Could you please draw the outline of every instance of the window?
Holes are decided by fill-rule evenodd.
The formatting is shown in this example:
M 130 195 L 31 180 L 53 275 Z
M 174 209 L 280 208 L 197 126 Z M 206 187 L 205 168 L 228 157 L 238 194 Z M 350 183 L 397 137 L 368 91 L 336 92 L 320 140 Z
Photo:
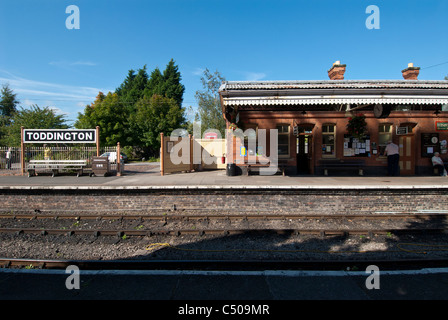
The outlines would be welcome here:
M 290 126 L 288 125 L 277 125 L 276 128 L 278 131 L 278 155 L 281 156 L 289 156 L 290 137 L 289 134 Z
M 256 151 L 257 145 L 257 140 L 258 128 L 257 124 L 246 124 L 244 127 L 244 134 L 245 132 L 244 139 L 244 145 L 246 148 L 248 156 L 249 155 L 255 155 L 257 150 Z M 251 143 L 249 145 L 249 139 Z M 248 130 L 251 129 L 253 130 Z
M 383 156 L 387 145 L 387 142 L 392 140 L 392 125 L 390 124 L 380 124 L 378 128 L 379 135 L 378 138 L 379 155 Z
M 334 157 L 336 153 L 335 152 L 335 125 L 331 124 L 326 124 L 322 126 L 322 152 L 323 156 L 332 157 Z

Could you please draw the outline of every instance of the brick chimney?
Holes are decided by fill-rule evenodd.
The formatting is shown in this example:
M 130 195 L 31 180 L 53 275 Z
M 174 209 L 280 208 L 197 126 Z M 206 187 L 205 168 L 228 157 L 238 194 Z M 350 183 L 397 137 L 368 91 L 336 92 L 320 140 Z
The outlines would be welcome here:
M 404 79 L 407 80 L 418 80 L 418 78 L 420 67 L 415 67 L 414 68 L 413 63 L 409 63 L 407 69 L 402 70 L 402 74 Z
M 346 70 L 346 66 L 345 64 L 341 64 L 340 61 L 336 61 L 330 70 L 328 70 L 328 75 L 331 81 L 332 80 L 344 80 L 344 74 Z

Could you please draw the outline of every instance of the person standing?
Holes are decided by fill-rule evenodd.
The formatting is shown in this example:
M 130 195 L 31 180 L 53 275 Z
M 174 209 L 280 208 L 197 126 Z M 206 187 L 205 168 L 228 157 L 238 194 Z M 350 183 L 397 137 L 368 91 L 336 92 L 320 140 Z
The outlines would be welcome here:
M 388 175 L 391 176 L 399 175 L 399 149 L 398 145 L 397 145 L 391 141 L 389 141 L 387 145 L 385 151 L 386 156 L 387 154 L 388 168 Z
M 12 158 L 11 149 L 13 148 L 9 147 L 6 153 L 6 169 L 11 170 L 12 168 L 11 163 L 12 165 Z

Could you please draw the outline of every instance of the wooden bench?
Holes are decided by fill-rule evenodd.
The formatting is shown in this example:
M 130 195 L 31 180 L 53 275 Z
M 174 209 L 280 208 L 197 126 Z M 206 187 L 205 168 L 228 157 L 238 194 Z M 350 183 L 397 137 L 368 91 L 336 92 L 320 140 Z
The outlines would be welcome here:
M 328 177 L 328 170 L 358 170 L 359 175 L 363 176 L 363 170 L 365 165 L 365 161 L 364 160 L 354 159 L 327 159 L 323 160 L 323 159 L 319 161 L 320 166 L 324 169 L 324 175 Z
M 272 163 L 262 164 L 258 162 L 256 163 L 250 163 L 238 164 L 238 165 L 242 170 L 242 174 L 245 175 L 249 175 L 249 173 L 255 169 L 259 172 L 260 168 L 268 168 L 272 165 L 270 164 Z M 277 172 L 279 169 L 284 177 L 285 173 L 287 165 L 287 161 L 285 160 L 279 160 L 277 166 Z
M 87 165 L 87 160 L 30 160 L 30 161 L 27 167 L 28 177 L 36 175 L 36 171 L 52 171 L 52 178 L 60 172 L 58 171 L 70 171 L 77 170 L 77 177 L 83 174 L 83 170 Z

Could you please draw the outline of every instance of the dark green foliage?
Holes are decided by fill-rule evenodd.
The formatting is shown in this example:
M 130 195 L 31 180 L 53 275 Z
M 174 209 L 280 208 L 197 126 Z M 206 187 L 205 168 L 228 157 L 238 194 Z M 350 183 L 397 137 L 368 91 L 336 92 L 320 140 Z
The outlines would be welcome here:
M 119 141 L 122 145 L 127 143 L 129 133 L 127 132 L 128 120 L 127 108 L 122 106 L 118 94 L 109 92 L 106 96 L 100 92 L 97 97 L 94 103 L 87 105 L 83 114 L 78 114 L 78 119 L 75 123 L 75 127 L 82 129 L 100 127 L 100 144 L 104 146 L 115 146 Z
M 158 156 L 158 152 L 160 147 L 160 133 L 164 133 L 166 135 L 170 135 L 173 130 L 181 128 L 185 121 L 184 112 L 185 110 L 178 105 L 174 99 L 169 98 L 158 95 L 153 95 L 152 97 L 144 96 L 137 104 L 137 110 L 134 116 L 133 121 L 139 134 L 141 145 L 147 152 L 151 156 Z
M 12 117 L 17 110 L 17 105 L 18 107 L 19 102 L 16 97 L 16 94 L 10 89 L 8 84 L 4 84 L 0 92 L 0 115 L 6 117 Z
M 105 95 L 100 93 L 95 102 L 86 107 L 83 114 L 79 113 L 75 128 L 94 128 L 100 125 L 100 141 L 101 145 L 113 146 L 119 141 L 122 147 L 130 146 L 143 148 L 146 156 L 158 156 L 160 145 L 160 133 L 170 134 L 172 130 L 184 127 L 185 123 L 185 111 L 182 107 L 183 95 L 185 89 L 181 82 L 181 75 L 172 59 L 162 74 L 157 67 L 152 72 L 149 78 L 146 65 L 137 71 L 130 70 L 124 82 L 112 93 Z

